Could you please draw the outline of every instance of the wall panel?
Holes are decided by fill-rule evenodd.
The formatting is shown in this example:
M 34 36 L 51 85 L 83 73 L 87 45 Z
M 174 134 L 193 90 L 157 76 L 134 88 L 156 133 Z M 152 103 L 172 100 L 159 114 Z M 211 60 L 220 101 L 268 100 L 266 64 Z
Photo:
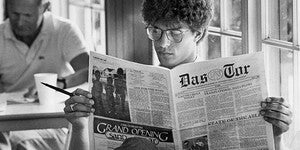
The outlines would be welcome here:
M 109 55 L 128 60 L 145 64 L 152 64 L 152 58 L 151 43 L 148 39 L 146 33 L 145 26 L 142 22 L 141 13 L 141 8 L 142 0 L 106 0 L 106 26 L 107 30 L 106 34 L 107 40 L 107 54 Z

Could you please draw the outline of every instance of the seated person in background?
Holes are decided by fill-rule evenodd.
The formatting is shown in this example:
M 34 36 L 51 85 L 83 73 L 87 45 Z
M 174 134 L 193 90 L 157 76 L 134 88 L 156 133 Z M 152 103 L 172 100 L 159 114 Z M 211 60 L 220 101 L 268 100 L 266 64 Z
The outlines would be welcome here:
M 94 113 L 98 115 L 101 115 L 99 114 L 103 113 L 104 108 L 103 107 L 103 102 L 102 98 L 103 92 L 103 84 L 100 78 L 101 78 L 101 74 L 99 70 L 96 70 L 94 74 L 95 74 L 95 79 L 93 79 L 93 83 L 92 90 L 91 90 L 95 104 L 95 107 L 100 108 L 102 109 L 97 109 Z
M 34 73 L 57 73 L 62 82 L 61 84 L 66 88 L 81 84 L 87 81 L 88 69 L 88 55 L 84 38 L 78 27 L 73 23 L 68 20 L 55 16 L 46 11 L 50 4 L 49 0 L 5 0 L 8 18 L 0 26 L 0 93 L 5 92 L 13 92 L 34 87 Z M 62 148 L 66 134 L 59 129 L 50 129 L 46 130 L 22 131 L 5 133 L 0 136 L 0 149 L 3 150 L 3 147 L 9 147 L 8 137 L 10 138 L 12 149 L 20 148 L 24 145 L 29 147 L 30 150 L 34 149 L 24 140 L 29 139 L 32 134 L 37 140 L 31 140 L 38 150 L 53 149 L 58 150 Z M 48 145 L 43 139 L 51 141 Z
M 124 112 L 125 110 L 125 106 L 126 90 L 126 80 L 125 82 L 126 76 L 125 78 L 124 72 L 122 68 L 118 68 L 117 71 L 117 75 L 115 79 L 114 80 L 115 92 L 116 96 L 115 100 L 119 102 L 120 102 L 121 107 L 121 111 Z
M 153 46 L 157 54 L 161 66 L 171 69 L 181 64 L 188 63 L 192 63 L 198 61 L 197 57 L 199 48 L 199 44 L 206 34 L 208 25 L 212 17 L 212 4 L 211 0 L 188 0 L 184 1 L 178 0 L 145 0 L 143 4 L 142 14 L 145 23 L 148 36 L 152 41 Z M 81 150 L 88 149 L 88 125 L 87 127 L 88 116 L 95 110 L 91 107 L 93 103 L 92 96 L 89 92 L 78 89 L 74 93 L 76 95 L 67 100 L 64 110 L 68 120 L 73 124 L 72 136 L 70 146 L 70 150 Z M 284 100 L 281 98 L 269 97 L 262 104 L 261 113 L 265 120 L 273 124 L 276 149 L 280 150 L 280 135 L 288 130 L 289 125 L 291 122 L 291 113 Z M 133 144 L 128 144 L 127 139 L 119 149 L 141 149 L 151 147 L 144 144 L 133 146 Z M 156 149 L 154 145 L 151 149 Z

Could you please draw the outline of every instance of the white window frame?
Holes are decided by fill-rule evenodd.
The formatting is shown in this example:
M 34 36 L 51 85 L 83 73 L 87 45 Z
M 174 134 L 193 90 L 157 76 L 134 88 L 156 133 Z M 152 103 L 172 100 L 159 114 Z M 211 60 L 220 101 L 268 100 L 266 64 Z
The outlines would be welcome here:
M 245 53 L 249 53 L 254 52 L 261 51 L 261 45 L 260 41 L 261 37 L 260 24 L 260 15 L 259 6 L 260 0 L 241 0 L 242 5 L 241 6 L 242 11 L 241 18 L 242 25 L 241 26 L 241 32 L 234 31 L 230 30 L 228 30 L 228 23 L 225 18 L 229 16 L 226 9 L 226 5 L 227 5 L 229 0 L 220 0 L 220 20 L 220 28 L 212 27 L 211 26 L 208 28 L 209 34 L 221 36 L 221 57 L 223 57 L 232 56 L 232 52 L 230 51 L 229 44 L 229 38 L 231 38 L 238 39 L 242 41 L 242 51 Z M 207 44 L 201 44 L 201 48 L 207 49 Z M 199 57 L 202 57 L 207 54 L 202 53 Z M 208 42 L 204 42 L 202 43 L 206 43 Z M 206 59 L 208 58 L 204 58 L 202 59 Z
M 300 56 L 299 52 L 300 48 L 299 46 L 300 40 L 299 41 L 300 19 L 300 2 L 297 0 L 293 0 L 293 42 L 287 42 L 270 38 L 271 37 L 268 32 L 269 30 L 269 26 L 273 24 L 267 20 L 268 16 L 269 5 L 268 0 L 261 0 L 259 7 L 262 8 L 257 11 L 260 12 L 261 28 L 261 40 L 262 48 L 265 52 L 266 59 L 267 73 L 267 77 L 269 77 L 268 82 L 269 88 L 269 94 L 277 96 L 281 94 L 281 82 L 280 84 L 281 76 L 281 71 L 279 67 L 280 65 L 279 55 L 278 51 L 273 51 L 267 48 L 267 45 L 270 46 L 283 49 L 287 49 L 293 51 L 294 56 L 293 65 L 294 63 L 293 74 L 294 79 L 293 86 L 293 91 L 291 97 L 292 103 L 291 109 L 293 112 L 293 122 L 290 126 L 290 130 L 284 134 L 284 140 L 286 145 L 289 146 L 290 143 L 295 135 L 295 131 L 300 131 L 300 109 L 299 111 L 300 105 L 300 100 L 299 102 L 300 96 L 299 92 L 300 84 L 300 78 L 299 80 L 300 74 Z M 269 2 L 273 2 L 272 0 Z M 272 77 L 269 76 L 272 75 Z
M 279 40 L 271 39 L 267 31 L 269 26 L 267 18 L 269 5 L 267 4 L 267 0 L 242 0 L 242 33 L 241 37 L 242 41 L 242 48 L 243 52 L 250 53 L 260 51 L 264 51 L 265 55 L 265 65 L 268 88 L 268 92 L 270 96 L 281 96 L 281 71 L 279 66 L 281 66 L 278 51 L 273 51 L 270 49 L 268 49 L 266 45 L 284 49 L 289 49 L 294 51 L 294 61 L 293 59 L 294 66 L 293 70 L 294 74 L 293 95 L 289 98 L 293 100 L 293 105 L 291 108 L 293 112 L 293 121 L 288 132 L 284 134 L 284 140 L 288 142 L 284 143 L 289 145 L 293 138 L 295 131 L 300 131 L 300 99 L 300 94 L 299 90 L 300 86 L 300 41 L 299 37 L 300 27 L 300 2 L 297 0 L 293 0 L 293 42 L 291 43 Z M 221 30 L 219 28 L 209 27 L 209 34 L 221 36 L 222 42 L 221 47 L 221 57 L 231 56 L 231 53 L 227 46 L 228 42 L 223 36 L 229 36 L 239 38 L 240 35 L 233 32 L 221 31 L 223 27 L 223 29 L 226 29 L 226 24 L 224 19 L 226 15 L 224 8 L 228 0 L 220 0 L 221 26 Z M 202 43 L 200 48 L 207 49 L 207 41 Z M 208 59 L 203 57 L 208 55 L 202 52 L 200 55 L 202 60 Z
M 105 54 L 106 54 L 106 44 L 105 17 L 105 0 L 100 0 L 103 2 L 100 4 L 93 4 L 92 5 L 91 0 L 79 1 L 71 0 L 67 0 L 66 3 L 66 8 L 67 8 L 65 12 L 62 12 L 66 14 L 66 17 L 70 19 L 70 5 L 80 7 L 85 9 L 84 12 L 84 19 L 85 19 L 82 23 L 84 27 L 84 31 L 81 31 L 84 33 L 87 43 L 88 41 L 89 48 L 91 51 L 95 50 L 100 53 Z M 99 25 L 103 28 L 100 28 L 101 37 L 100 37 L 102 42 L 101 45 L 97 45 L 94 43 L 92 43 L 93 39 L 92 24 L 94 22 L 91 22 L 89 17 L 92 16 L 93 16 L 92 11 L 100 13 L 101 22 L 100 20 L 101 25 Z
M 0 0 L 0 23 L 2 23 L 4 18 L 4 0 Z

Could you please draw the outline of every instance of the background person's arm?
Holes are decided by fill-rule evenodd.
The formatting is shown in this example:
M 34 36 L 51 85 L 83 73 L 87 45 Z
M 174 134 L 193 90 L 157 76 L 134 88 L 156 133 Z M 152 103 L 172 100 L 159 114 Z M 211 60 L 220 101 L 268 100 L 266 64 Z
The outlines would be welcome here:
M 89 58 L 88 49 L 86 41 L 81 31 L 75 23 L 69 22 L 69 24 L 65 24 L 65 25 L 61 27 L 60 32 L 62 32 L 63 40 L 60 41 L 59 46 L 62 51 L 62 56 L 66 62 L 69 62 L 75 72 L 76 73 L 63 77 L 59 77 L 65 79 L 66 87 L 67 88 L 73 87 L 81 84 L 88 81 L 88 76 Z
M 67 88 L 73 87 L 84 83 L 88 81 L 88 75 L 89 59 L 89 55 L 87 53 L 83 53 L 81 54 L 80 54 L 73 59 L 72 59 L 70 63 L 73 68 L 75 72 L 75 73 L 68 76 L 64 77 L 66 82 Z

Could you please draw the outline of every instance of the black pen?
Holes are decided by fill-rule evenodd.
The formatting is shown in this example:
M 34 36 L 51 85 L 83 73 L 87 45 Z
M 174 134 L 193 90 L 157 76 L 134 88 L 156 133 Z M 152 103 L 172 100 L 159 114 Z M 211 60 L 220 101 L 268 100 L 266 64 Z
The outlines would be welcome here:
M 74 96 L 74 94 L 69 92 L 62 89 L 48 84 L 43 82 L 41 82 L 42 84 L 57 91 L 70 96 L 70 97 Z

